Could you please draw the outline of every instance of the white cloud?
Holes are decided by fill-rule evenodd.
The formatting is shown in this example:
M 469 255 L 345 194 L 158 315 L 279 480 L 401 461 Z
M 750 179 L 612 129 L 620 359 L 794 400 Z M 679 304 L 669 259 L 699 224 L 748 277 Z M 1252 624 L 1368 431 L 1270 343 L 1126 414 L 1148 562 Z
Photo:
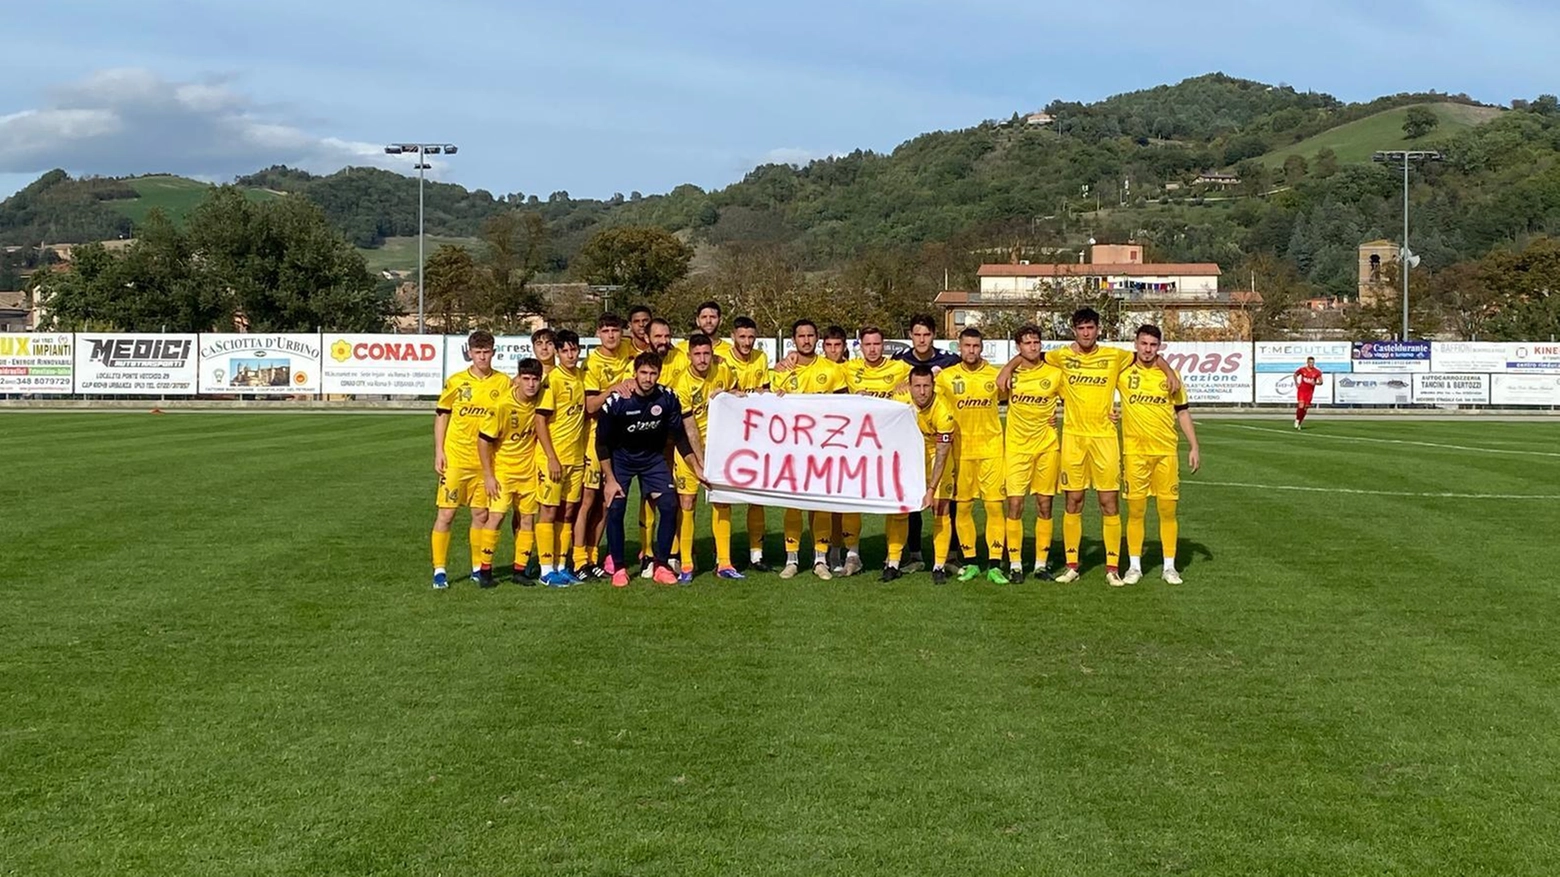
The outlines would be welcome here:
M 74 173 L 114 175 L 167 171 L 205 178 L 225 179 L 278 163 L 328 173 L 348 164 L 370 164 L 407 172 L 412 163 L 402 156 L 384 155 L 382 145 L 317 134 L 262 106 L 228 82 L 219 80 L 180 82 L 167 80 L 147 69 L 127 68 L 97 71 L 81 81 L 50 89 L 45 106 L 0 117 L 0 173 L 35 174 L 58 166 Z

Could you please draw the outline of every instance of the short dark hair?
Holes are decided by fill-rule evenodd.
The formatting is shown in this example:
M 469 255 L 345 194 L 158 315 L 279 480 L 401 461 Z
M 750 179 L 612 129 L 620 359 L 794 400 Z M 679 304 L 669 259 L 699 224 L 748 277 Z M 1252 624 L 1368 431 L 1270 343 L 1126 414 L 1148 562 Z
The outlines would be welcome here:
M 580 339 L 578 333 L 569 329 L 561 329 L 556 332 L 555 337 L 555 343 L 557 347 L 573 346 L 577 348 L 580 346 Z
M 668 320 L 660 317 L 655 317 L 650 320 L 649 326 L 653 327 L 657 325 L 665 326 L 670 332 L 671 328 L 671 325 Z
M 931 367 L 925 364 L 913 366 L 909 372 L 909 377 L 923 377 L 931 379 L 935 379 L 935 373 Z
M 713 348 L 713 342 L 708 335 L 701 333 L 695 333 L 689 337 L 687 343 L 689 352 L 698 347 L 708 347 Z
M 694 314 L 696 315 L 707 309 L 714 309 L 718 315 L 723 313 L 721 305 L 717 302 L 713 300 L 708 300 L 698 305 Z
M 642 313 L 648 316 L 653 316 L 653 311 L 647 306 L 642 304 L 633 306 L 628 310 L 628 320 L 632 321 L 637 314 Z
M 848 335 L 842 326 L 835 325 L 831 325 L 823 332 L 823 338 L 827 340 L 833 340 L 848 341 Z
M 634 371 L 637 372 L 641 368 L 648 366 L 655 368 L 658 372 L 662 367 L 662 360 L 660 356 L 652 351 L 646 351 L 638 354 L 633 361 Z
M 916 314 L 911 319 L 909 325 L 912 330 L 918 326 L 923 326 L 935 335 L 937 332 L 937 324 L 933 317 L 927 314 Z
M 817 328 L 816 323 L 811 320 L 806 318 L 802 318 L 793 322 L 791 329 L 791 335 L 794 337 L 799 329 L 803 327 L 809 327 L 813 328 L 816 334 Z
M 1101 320 L 1099 313 L 1090 307 L 1084 307 L 1077 310 L 1072 314 L 1070 322 L 1073 328 L 1088 323 L 1100 324 Z
M 1311 362 L 1315 360 L 1315 356 L 1308 356 L 1306 359 L 1307 362 Z
M 543 373 L 543 366 L 539 359 L 532 357 L 525 357 L 518 362 L 516 368 L 516 376 L 531 376 L 540 378 Z
M 752 318 L 745 316 L 739 316 L 734 319 L 733 324 L 733 329 L 749 329 L 757 331 L 757 324 Z
M 610 313 L 603 313 L 598 319 L 596 325 L 598 331 L 605 328 L 611 328 L 622 329 L 624 326 L 624 321 L 618 314 Z
M 1025 324 L 1015 331 L 1013 338 L 1015 342 L 1021 342 L 1029 336 L 1033 336 L 1038 340 L 1043 338 L 1042 333 L 1038 326 L 1031 324 Z
M 531 338 L 533 346 L 539 340 L 544 340 L 555 345 L 557 336 L 555 330 L 548 328 L 544 328 L 536 330 L 532 333 Z
M 1163 341 L 1163 334 L 1158 326 L 1151 324 L 1143 324 L 1138 327 L 1134 337 L 1144 335 L 1148 335 L 1158 340 Z
M 965 338 L 974 338 L 980 340 L 984 340 L 983 333 L 977 328 L 973 326 L 968 326 L 961 331 L 959 337 L 961 341 Z
M 866 326 L 861 329 L 858 334 L 858 339 L 864 339 L 869 335 L 876 335 L 883 337 L 884 333 L 878 326 Z
M 473 349 L 477 349 L 490 350 L 495 348 L 495 339 L 492 333 L 486 330 L 476 330 L 469 335 L 467 344 L 468 350 Z

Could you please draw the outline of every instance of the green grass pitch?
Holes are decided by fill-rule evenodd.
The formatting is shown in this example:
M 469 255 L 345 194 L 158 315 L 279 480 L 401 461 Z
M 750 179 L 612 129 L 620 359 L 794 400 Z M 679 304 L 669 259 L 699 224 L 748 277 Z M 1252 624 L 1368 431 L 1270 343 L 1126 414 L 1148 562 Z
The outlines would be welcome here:
M 442 594 L 428 588 L 427 541 L 432 512 L 431 417 L 281 414 L 0 414 L 10 456 L 0 502 L 0 874 L 122 875 L 425 874 L 1329 874 L 1549 875 L 1560 858 L 1560 587 L 1560 423 L 1343 422 L 1320 412 L 1300 435 L 1281 420 L 1200 421 L 1205 470 L 1183 477 L 1181 588 L 1150 576 L 1131 589 L 1104 586 L 1095 513 L 1085 522 L 1091 566 L 1080 584 L 931 585 L 928 578 L 718 582 L 704 573 L 689 587 L 478 588 L 462 579 Z M 868 566 L 881 559 L 881 531 L 868 529 Z M 465 570 L 463 527 L 456 532 L 452 573 Z

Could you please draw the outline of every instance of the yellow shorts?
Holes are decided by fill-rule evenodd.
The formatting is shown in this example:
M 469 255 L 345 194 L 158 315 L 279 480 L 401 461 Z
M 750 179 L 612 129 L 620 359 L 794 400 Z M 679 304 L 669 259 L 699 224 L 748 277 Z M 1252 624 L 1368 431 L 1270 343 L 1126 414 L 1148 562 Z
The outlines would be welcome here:
M 599 459 L 588 459 L 586 463 L 583 478 L 583 488 L 600 491 L 603 483 L 603 473 Z
M 1108 492 L 1118 491 L 1120 487 L 1120 466 L 1121 454 L 1119 440 L 1114 436 L 1080 436 L 1070 435 L 1064 431 L 1060 453 L 1060 486 L 1063 491 L 1080 491 L 1091 489 Z
M 978 499 L 985 501 L 1000 501 L 1005 499 L 1005 480 L 1003 472 L 1003 461 L 1000 457 L 974 460 L 959 460 L 957 468 L 954 499 L 960 503 Z
M 543 506 L 559 506 L 571 503 L 578 503 L 582 497 L 585 467 L 583 463 L 563 465 L 561 478 L 557 481 L 550 479 L 546 462 L 541 462 L 538 468 L 537 485 L 538 503 Z
M 941 478 L 936 485 L 931 485 L 929 481 L 935 461 L 935 453 L 926 455 L 926 463 L 925 476 L 928 480 L 928 487 L 933 488 L 933 499 L 938 500 L 952 500 L 954 496 L 956 463 L 951 456 L 945 460 L 944 467 Z
M 675 453 L 673 461 L 673 469 L 674 483 L 677 494 L 681 496 L 697 495 L 701 485 L 694 472 L 693 468 L 680 453 Z
M 1179 457 L 1175 455 L 1130 455 L 1125 457 L 1125 483 L 1124 496 L 1129 499 L 1143 499 L 1149 496 L 1177 500 L 1179 495 Z
M 535 515 L 539 508 L 537 481 L 534 473 L 529 477 L 505 477 L 499 479 L 500 495 L 496 497 L 489 497 L 488 511 L 501 515 L 513 509 L 521 515 Z
M 1054 447 L 1038 453 L 1009 453 L 1005 459 L 1006 475 L 1006 492 L 1008 497 L 1026 497 L 1030 495 L 1052 496 L 1057 493 L 1060 470 L 1060 453 L 1058 448 Z
M 436 496 L 436 508 L 456 508 L 467 506 L 474 508 L 487 508 L 489 504 L 484 484 L 484 476 L 481 470 L 459 469 L 448 467 L 444 474 L 440 476 Z

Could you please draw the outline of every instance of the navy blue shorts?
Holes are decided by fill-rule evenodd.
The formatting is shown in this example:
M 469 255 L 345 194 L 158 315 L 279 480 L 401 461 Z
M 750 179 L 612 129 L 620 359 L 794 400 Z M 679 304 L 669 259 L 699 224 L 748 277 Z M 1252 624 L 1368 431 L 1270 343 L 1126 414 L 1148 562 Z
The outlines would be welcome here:
M 652 494 L 675 493 L 675 484 L 664 455 L 642 456 L 615 452 L 612 456 L 612 467 L 615 478 L 626 494 L 630 489 L 630 482 L 635 477 L 639 478 L 640 494 L 647 498 Z

